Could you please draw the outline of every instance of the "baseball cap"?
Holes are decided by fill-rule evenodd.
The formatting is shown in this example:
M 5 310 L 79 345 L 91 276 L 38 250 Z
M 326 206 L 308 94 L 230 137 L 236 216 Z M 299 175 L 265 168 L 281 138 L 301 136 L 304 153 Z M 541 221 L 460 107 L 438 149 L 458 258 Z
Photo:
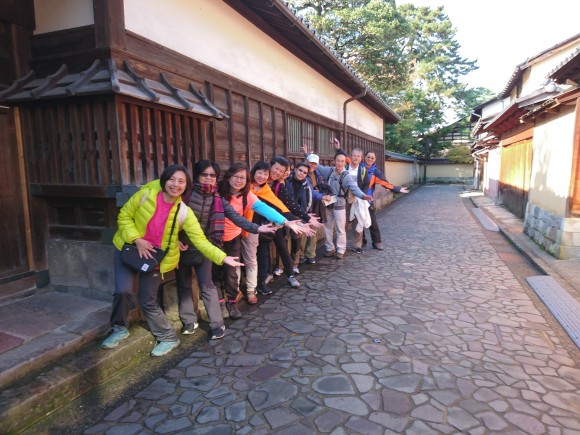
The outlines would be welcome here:
M 315 154 L 309 154 L 307 158 L 308 162 L 312 162 L 318 164 L 319 164 L 319 156 Z

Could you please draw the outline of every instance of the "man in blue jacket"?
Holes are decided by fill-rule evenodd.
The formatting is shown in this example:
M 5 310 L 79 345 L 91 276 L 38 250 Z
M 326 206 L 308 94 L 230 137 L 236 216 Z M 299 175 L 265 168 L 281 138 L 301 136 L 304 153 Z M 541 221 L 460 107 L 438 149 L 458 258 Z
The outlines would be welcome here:
M 407 193 L 410 191 L 406 188 L 402 188 L 389 183 L 382 172 L 376 164 L 376 156 L 374 152 L 370 151 L 366 153 L 365 158 L 366 171 L 370 179 L 367 194 L 371 196 L 374 194 L 374 187 L 378 184 L 396 193 Z M 382 245 L 380 229 L 377 221 L 374 207 L 372 201 L 369 209 L 369 213 L 371 217 L 371 225 L 369 229 L 373 248 L 380 251 L 384 250 Z M 363 246 L 366 242 L 363 229 Z

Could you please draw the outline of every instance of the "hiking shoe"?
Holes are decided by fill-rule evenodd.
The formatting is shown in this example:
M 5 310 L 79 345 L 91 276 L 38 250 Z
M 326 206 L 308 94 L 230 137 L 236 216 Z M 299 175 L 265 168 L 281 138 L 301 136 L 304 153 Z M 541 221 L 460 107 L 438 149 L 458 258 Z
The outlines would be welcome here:
M 210 339 L 213 340 L 220 339 L 224 337 L 225 333 L 225 325 L 222 325 L 221 327 L 215 328 L 211 330 Z
M 299 288 L 300 286 L 300 284 L 298 280 L 292 275 L 287 278 L 288 282 L 292 288 Z
M 274 279 L 274 275 L 272 274 L 268 274 L 266 278 L 265 279 L 265 284 L 269 284 Z
M 122 326 L 116 325 L 112 325 L 112 333 L 102 342 L 101 347 L 103 349 L 111 349 L 117 347 L 119 343 L 129 337 L 130 334 L 127 328 Z
M 283 269 L 279 268 L 277 268 L 273 271 L 273 275 L 276 277 L 280 276 L 284 272 Z
M 238 308 L 237 303 L 235 300 L 233 300 L 226 303 L 226 306 L 229 312 L 229 318 L 230 318 L 234 320 L 239 319 L 243 316 L 242 315 Z
M 293 273 L 296 274 L 300 274 L 299 268 L 297 266 L 293 266 Z
M 180 343 L 178 339 L 174 341 L 168 341 L 158 342 L 151 352 L 151 356 L 158 357 L 163 356 L 167 354 L 177 347 L 178 347 Z
M 316 259 L 314 258 L 307 258 L 306 261 L 307 264 L 316 264 Z
M 364 251 L 360 248 L 356 248 L 352 249 L 352 252 L 359 254 L 362 254 L 363 252 Z
M 230 317 L 229 311 L 228 310 L 224 301 L 220 301 L 220 309 L 222 316 L 223 319 L 226 319 Z
M 258 284 L 257 291 L 263 295 L 270 295 L 272 292 L 272 290 L 265 284 Z
M 247 300 L 248 304 L 257 304 L 258 302 L 258 300 L 256 294 L 254 290 L 247 290 Z
M 342 260 L 344 257 L 344 253 L 336 253 L 336 259 L 338 259 Z
M 380 251 L 384 251 L 384 248 L 383 248 L 381 243 L 373 243 L 372 245 L 373 249 L 375 249 Z
M 336 251 L 332 250 L 334 251 L 326 251 L 324 255 L 326 257 L 332 257 L 336 255 Z
M 181 331 L 181 334 L 186 335 L 190 335 L 194 334 L 195 329 L 197 329 L 199 325 L 196 321 L 195 323 L 191 324 L 184 325 Z
M 304 264 L 306 263 L 308 259 L 306 257 L 302 257 L 299 262 L 299 264 Z

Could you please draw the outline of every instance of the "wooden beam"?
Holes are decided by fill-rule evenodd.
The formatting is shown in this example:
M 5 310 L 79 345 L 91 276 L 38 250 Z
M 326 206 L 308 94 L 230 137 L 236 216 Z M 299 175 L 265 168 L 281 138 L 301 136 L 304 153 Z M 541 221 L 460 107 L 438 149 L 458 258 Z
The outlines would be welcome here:
M 95 44 L 97 48 L 102 47 L 107 48 L 111 47 L 125 49 L 126 47 L 126 37 L 124 15 L 124 0 L 93 0 Z

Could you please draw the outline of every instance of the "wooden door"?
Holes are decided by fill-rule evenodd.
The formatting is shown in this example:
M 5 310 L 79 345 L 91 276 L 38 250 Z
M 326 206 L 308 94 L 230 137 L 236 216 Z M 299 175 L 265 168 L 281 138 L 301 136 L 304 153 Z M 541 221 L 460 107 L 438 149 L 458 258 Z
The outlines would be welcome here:
M 18 142 L 16 133 L 18 125 L 15 118 L 15 110 L 0 106 L 0 172 L 3 176 L 3 182 L 0 188 L 0 245 L 3 253 L 0 257 L 0 300 L 14 295 L 35 285 L 34 276 L 29 259 L 29 237 L 28 233 L 29 225 L 27 206 L 27 193 L 23 176 L 24 164 L 21 160 L 21 147 Z
M 532 155 L 532 140 L 529 139 L 506 146 L 502 148 L 501 155 L 500 190 L 504 206 L 518 217 L 524 218 L 528 200 L 531 175 Z

